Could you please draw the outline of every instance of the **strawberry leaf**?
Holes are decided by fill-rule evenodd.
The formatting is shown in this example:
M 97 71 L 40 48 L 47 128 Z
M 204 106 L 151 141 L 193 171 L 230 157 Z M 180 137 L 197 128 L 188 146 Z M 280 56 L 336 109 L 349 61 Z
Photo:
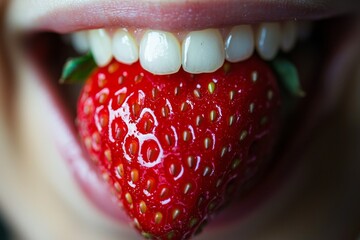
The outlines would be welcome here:
M 64 84 L 83 83 L 88 77 L 96 66 L 96 64 L 91 53 L 90 52 L 85 55 L 80 57 L 74 58 L 69 59 L 64 66 L 61 78 L 59 82 L 62 84 Z
M 299 97 L 305 97 L 306 93 L 302 89 L 297 70 L 294 64 L 292 64 L 289 60 L 282 58 L 279 57 L 274 60 L 271 63 L 274 70 L 278 76 L 281 83 L 286 89 L 288 91 L 294 96 Z

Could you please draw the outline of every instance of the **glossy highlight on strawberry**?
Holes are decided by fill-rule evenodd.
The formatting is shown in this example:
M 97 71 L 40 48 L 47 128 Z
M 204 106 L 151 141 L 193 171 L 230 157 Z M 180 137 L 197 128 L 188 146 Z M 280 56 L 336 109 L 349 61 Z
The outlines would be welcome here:
M 157 76 L 143 70 L 138 62 L 130 66 L 113 61 L 108 66 L 96 69 L 91 75 L 84 86 L 79 100 L 77 121 L 80 136 L 91 158 L 112 189 L 120 204 L 133 220 L 134 225 L 143 236 L 158 239 L 187 239 L 206 222 L 211 218 L 213 212 L 230 200 L 234 193 L 256 178 L 259 169 L 265 168 L 274 143 L 280 103 L 279 92 L 275 77 L 268 64 L 255 55 L 248 60 L 237 64 L 225 63 L 222 68 L 213 73 L 192 75 L 183 71 L 171 75 Z

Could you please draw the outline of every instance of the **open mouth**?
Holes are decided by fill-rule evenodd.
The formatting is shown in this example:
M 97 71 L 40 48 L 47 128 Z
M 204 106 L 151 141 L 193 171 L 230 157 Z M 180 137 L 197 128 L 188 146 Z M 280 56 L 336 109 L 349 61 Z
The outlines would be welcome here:
M 116 11 L 110 11 L 114 6 L 108 2 L 99 3 L 95 3 L 80 7 L 79 16 L 73 15 L 74 11 L 65 5 L 52 10 L 36 18 L 36 24 L 27 29 L 24 39 L 27 60 L 41 77 L 41 84 L 49 95 L 49 108 L 53 114 L 49 118 L 55 119 L 54 141 L 59 147 L 60 154 L 64 156 L 80 185 L 91 201 L 108 215 L 125 222 L 127 218 L 112 196 L 108 184 L 104 183 L 79 142 L 75 124 L 77 101 L 82 85 L 58 85 L 65 60 L 90 50 L 96 63 L 100 67 L 108 66 L 113 59 L 125 65 L 140 64 L 144 70 L 156 75 L 176 74 L 181 71 L 191 74 L 213 73 L 223 67 L 225 62 L 240 63 L 250 61 L 255 58 L 268 65 L 280 55 L 294 63 L 298 71 L 303 88 L 307 95 L 303 98 L 292 97 L 283 90 L 280 136 L 274 147 L 271 159 L 264 170 L 256 173 L 256 181 L 251 182 L 235 197 L 230 206 L 221 213 L 220 217 L 213 220 L 214 224 L 220 225 L 224 222 L 244 217 L 280 187 L 297 163 L 296 158 L 311 129 L 323 112 L 319 110 L 328 104 L 328 99 L 334 97 L 334 88 L 339 89 L 340 83 L 332 84 L 332 87 L 324 87 L 328 82 L 328 65 L 332 64 L 333 47 L 338 46 L 345 40 L 336 38 L 331 33 L 342 31 L 345 39 L 349 19 L 343 18 L 313 22 L 313 30 L 311 35 L 306 27 L 310 23 L 288 21 L 305 12 L 305 6 L 289 6 L 288 11 L 275 11 L 271 3 L 269 9 L 277 13 L 272 16 L 254 10 L 256 6 L 251 4 L 249 17 L 238 17 L 238 11 L 230 11 L 230 8 L 239 9 L 237 4 L 230 2 L 223 3 L 231 14 L 228 18 L 215 11 L 215 2 L 203 6 L 205 13 L 212 13 L 216 17 L 211 21 L 204 15 L 199 16 L 184 9 L 171 12 L 174 8 L 170 5 L 165 5 L 161 8 L 155 4 L 145 5 L 145 17 L 140 17 L 139 12 L 134 12 L 131 18 L 121 12 L 125 4 L 131 10 L 132 2 L 126 2 Z M 155 13 L 179 14 L 177 20 L 162 19 L 150 18 Z M 320 9 L 305 17 L 314 19 L 334 14 Z M 107 8 L 109 12 L 109 18 L 99 17 Z M 179 5 L 183 8 L 196 9 L 193 5 Z M 85 14 L 90 12 L 96 15 L 93 20 Z M 333 46 L 323 46 L 325 42 L 333 42 Z M 157 214 L 154 222 L 162 220 Z M 189 13 L 184 17 L 178 12 Z M 199 52 L 204 52 L 201 59 Z M 200 222 L 193 227 L 200 227 Z

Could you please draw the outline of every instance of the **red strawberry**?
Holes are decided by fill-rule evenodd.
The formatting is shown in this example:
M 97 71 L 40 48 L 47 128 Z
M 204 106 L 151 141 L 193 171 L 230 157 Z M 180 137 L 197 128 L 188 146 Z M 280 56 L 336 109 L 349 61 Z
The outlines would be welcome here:
M 128 66 L 114 61 L 108 66 L 95 70 L 84 86 L 78 105 L 78 124 L 80 135 L 90 155 L 112 188 L 128 214 L 134 221 L 136 228 L 145 236 L 162 239 L 187 239 L 209 218 L 211 213 L 226 202 L 233 191 L 243 188 L 248 181 L 254 179 L 259 168 L 263 168 L 274 142 L 279 103 L 279 90 L 274 76 L 268 65 L 256 56 L 244 62 L 233 64 L 227 63 L 215 73 L 192 75 L 181 70 L 176 74 L 161 76 L 156 76 L 143 70 L 138 63 Z

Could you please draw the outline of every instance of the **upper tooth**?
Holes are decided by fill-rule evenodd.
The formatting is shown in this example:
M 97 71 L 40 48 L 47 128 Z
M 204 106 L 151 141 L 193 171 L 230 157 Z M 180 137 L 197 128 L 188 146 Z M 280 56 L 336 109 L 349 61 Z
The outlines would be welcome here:
M 140 43 L 140 62 L 143 68 L 155 74 L 168 74 L 177 72 L 181 66 L 181 53 L 179 41 L 177 39 L 173 34 L 166 32 L 162 31 L 158 31 L 148 30 L 144 35 Z
M 247 25 L 242 25 L 240 26 L 236 26 L 232 28 L 228 36 L 225 41 L 225 43 L 226 59 L 231 62 L 236 62 L 244 60 L 248 58 L 253 54 L 254 48 L 254 36 L 253 31 L 251 26 Z
M 127 64 L 131 64 L 137 61 L 138 59 L 139 52 L 138 47 L 135 40 L 130 33 L 129 34 L 126 30 L 120 29 L 119 29 L 114 33 L 112 43 L 112 52 L 114 56 L 115 59 L 120 62 Z
M 262 23 L 259 27 L 257 33 L 256 45 L 257 49 L 258 52 L 261 57 L 266 60 L 272 60 L 276 55 L 278 51 L 280 46 L 281 36 L 280 25 L 277 23 Z
M 182 44 L 182 63 L 184 70 L 190 73 L 197 73 L 212 72 L 216 70 L 221 67 L 224 61 L 225 57 L 224 45 L 222 37 L 219 31 L 215 29 L 208 29 L 206 30 L 198 31 L 194 31 L 189 33 L 184 40 Z
M 311 25 L 300 22 L 300 24 L 290 21 L 282 23 L 262 23 L 255 27 L 248 25 L 240 25 L 232 27 L 224 40 L 220 32 L 225 32 L 226 29 L 208 29 L 197 31 L 173 33 L 162 31 L 138 29 L 130 31 L 124 28 L 115 31 L 102 29 L 90 30 L 86 32 L 82 31 L 72 34 L 71 38 L 74 48 L 80 53 L 84 53 L 90 50 L 98 66 L 105 66 L 110 63 L 113 57 L 119 62 L 126 64 L 131 64 L 140 60 L 140 63 L 145 70 L 155 74 L 169 74 L 177 72 L 182 66 L 185 71 L 193 74 L 214 72 L 223 65 L 225 59 L 230 62 L 236 62 L 243 61 L 251 57 L 256 49 L 260 57 L 265 60 L 272 60 L 277 54 L 280 48 L 286 52 L 290 51 L 294 46 L 297 40 L 301 40 L 304 36 L 309 34 Z M 179 39 L 184 39 L 181 43 Z
M 297 32 L 296 25 L 294 22 L 287 22 L 283 24 L 282 29 L 282 36 L 281 45 L 281 49 L 286 52 L 290 51 L 294 46 L 296 41 L 297 36 Z
M 88 33 L 84 31 L 80 31 L 71 35 L 71 40 L 75 50 L 80 53 L 85 53 L 89 51 L 89 42 L 87 34 Z
M 89 36 L 90 48 L 92 52 L 94 59 L 98 66 L 105 66 L 111 62 L 112 58 L 112 48 L 111 39 L 110 37 L 104 29 L 98 29 L 96 30 L 90 30 L 89 32 Z

